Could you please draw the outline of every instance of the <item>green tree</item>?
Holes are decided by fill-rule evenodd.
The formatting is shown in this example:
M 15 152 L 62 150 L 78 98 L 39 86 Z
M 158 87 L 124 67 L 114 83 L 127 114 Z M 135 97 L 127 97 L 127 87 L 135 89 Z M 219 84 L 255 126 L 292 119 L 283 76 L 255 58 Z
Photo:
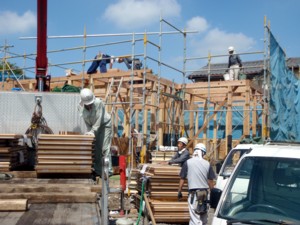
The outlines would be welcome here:
M 3 69 L 5 69 L 4 74 L 12 75 L 10 74 L 12 74 L 12 70 L 15 75 L 21 75 L 23 74 L 23 70 L 20 68 L 14 63 L 7 62 L 5 63 L 2 61 L 0 64 L 0 71 L 1 75 L 3 73 Z

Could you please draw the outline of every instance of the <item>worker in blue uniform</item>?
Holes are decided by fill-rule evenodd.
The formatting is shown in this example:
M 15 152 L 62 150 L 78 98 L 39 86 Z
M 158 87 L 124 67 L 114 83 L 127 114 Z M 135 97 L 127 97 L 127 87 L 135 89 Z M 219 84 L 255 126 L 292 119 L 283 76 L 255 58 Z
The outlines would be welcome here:
M 106 73 L 107 71 L 107 64 L 109 64 L 109 68 L 112 69 L 112 67 L 114 60 L 111 56 L 103 53 L 99 52 L 100 53 L 95 56 L 94 60 L 91 65 L 87 71 L 87 74 L 92 74 L 97 72 L 97 68 L 99 67 L 100 71 L 100 73 Z

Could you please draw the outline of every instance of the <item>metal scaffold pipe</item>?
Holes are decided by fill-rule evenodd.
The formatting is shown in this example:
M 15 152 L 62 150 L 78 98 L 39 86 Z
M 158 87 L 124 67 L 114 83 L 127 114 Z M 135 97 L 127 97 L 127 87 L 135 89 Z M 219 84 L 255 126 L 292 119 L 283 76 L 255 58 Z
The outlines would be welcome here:
M 133 34 L 133 33 L 118 33 L 116 34 L 94 34 L 86 35 L 86 37 L 90 38 L 95 37 L 104 37 L 123 36 L 132 36 Z M 196 30 L 188 31 L 182 31 L 178 30 L 180 31 L 176 31 L 160 32 L 147 32 L 147 35 L 154 35 L 167 34 L 171 34 L 186 33 L 196 33 L 200 32 Z M 59 36 L 50 36 L 46 37 L 49 39 L 64 38 L 83 38 L 84 36 L 85 35 L 63 35 Z M 38 37 L 21 37 L 18 39 L 24 40 L 35 39 Z M 134 33 L 135 37 L 136 36 L 139 35 L 144 35 L 144 32 L 136 32 L 138 33 Z
M 249 52 L 239 53 L 239 55 L 243 55 L 258 54 L 264 54 L 264 51 L 256 51 L 252 52 Z M 204 59 L 208 59 L 208 56 L 205 56 L 201 57 L 194 57 L 186 58 L 186 60 L 195 60 Z M 213 55 L 209 56 L 212 58 L 221 57 L 227 57 L 230 55 L 226 54 L 222 54 L 218 55 Z

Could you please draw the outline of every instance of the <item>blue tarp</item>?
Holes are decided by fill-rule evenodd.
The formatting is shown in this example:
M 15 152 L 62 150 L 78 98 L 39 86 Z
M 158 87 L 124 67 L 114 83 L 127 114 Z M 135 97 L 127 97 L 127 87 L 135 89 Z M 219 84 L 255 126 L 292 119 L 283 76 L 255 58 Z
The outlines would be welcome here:
M 300 104 L 299 100 L 300 96 L 299 89 L 299 79 L 295 76 L 293 72 L 289 70 L 286 64 L 285 56 L 284 52 L 270 31 L 270 69 L 271 73 L 270 82 L 270 102 L 269 106 L 270 120 L 270 136 L 273 141 L 290 142 L 300 142 Z
M 3 79 L 4 81 L 8 78 L 15 80 L 16 80 L 16 77 L 19 78 L 23 75 L 10 75 L 6 72 L 4 72 Z M 1 70 L 0 72 L 0 82 L 2 82 L 2 74 L 3 74 Z
M 237 106 L 232 108 L 232 139 L 239 139 L 243 134 L 244 112 L 243 107 L 239 107 Z M 226 138 L 226 112 L 218 112 L 217 115 L 217 121 L 219 129 L 218 129 L 217 133 L 217 137 L 218 139 L 222 139 Z M 208 138 L 213 138 L 214 134 L 214 122 L 212 119 L 209 124 L 208 130 L 207 135 L 208 133 Z M 260 131 L 261 121 L 261 117 L 257 122 L 257 131 L 256 136 L 260 136 L 261 135 Z M 200 115 L 198 119 L 199 119 L 199 127 L 198 128 L 199 130 L 204 122 L 204 119 L 202 115 Z M 188 127 L 189 123 L 189 113 L 185 113 L 185 123 Z M 262 111 L 261 107 L 257 106 L 256 110 L 259 115 Z M 202 138 L 203 136 L 203 132 L 201 132 L 198 136 L 198 138 Z M 214 109 L 210 107 L 211 113 L 210 111 L 210 115 L 213 113 Z M 250 114 L 250 125 L 252 122 L 252 114 Z M 203 111 L 205 109 L 201 108 L 200 107 L 199 111 Z M 225 106 L 222 110 L 226 110 Z M 251 130 L 250 132 L 250 136 L 252 136 Z

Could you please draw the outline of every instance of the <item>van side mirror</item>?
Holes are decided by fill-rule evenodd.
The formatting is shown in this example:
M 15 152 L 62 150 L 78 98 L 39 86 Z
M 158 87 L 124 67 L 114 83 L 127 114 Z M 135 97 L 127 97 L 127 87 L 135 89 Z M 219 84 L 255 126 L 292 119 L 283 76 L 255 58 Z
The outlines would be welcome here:
M 210 196 L 210 207 L 215 209 L 215 207 L 216 209 L 219 202 L 222 192 L 221 190 L 217 188 L 213 188 L 211 191 Z

